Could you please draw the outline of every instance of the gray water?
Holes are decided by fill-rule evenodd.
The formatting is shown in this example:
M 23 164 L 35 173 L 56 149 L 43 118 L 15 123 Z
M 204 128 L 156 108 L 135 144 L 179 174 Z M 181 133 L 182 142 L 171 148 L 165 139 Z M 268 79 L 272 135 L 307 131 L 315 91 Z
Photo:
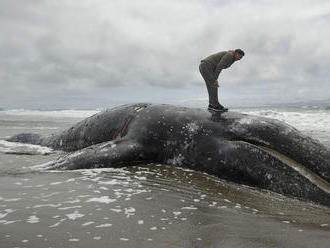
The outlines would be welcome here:
M 117 169 L 100 169 L 58 172 L 54 171 L 43 172 L 32 170 L 31 166 L 44 163 L 56 158 L 60 153 L 48 155 L 17 155 L 0 153 L 0 247 L 152 247 L 312 247 L 330 247 L 330 209 L 285 197 L 271 192 L 234 184 L 203 173 L 157 164 L 143 164 L 134 167 Z M 60 113 L 30 113 L 26 111 L 14 113 L 0 112 L 0 139 L 22 132 L 33 132 L 47 134 L 61 130 L 82 119 L 84 114 L 67 116 Z M 286 109 L 244 109 L 243 111 L 279 119 L 284 116 L 287 122 L 298 122 L 295 126 L 303 132 L 319 140 L 326 145 L 330 143 L 327 122 L 330 118 L 328 110 L 309 110 L 303 109 L 290 112 Z M 316 123 L 309 130 L 301 121 Z

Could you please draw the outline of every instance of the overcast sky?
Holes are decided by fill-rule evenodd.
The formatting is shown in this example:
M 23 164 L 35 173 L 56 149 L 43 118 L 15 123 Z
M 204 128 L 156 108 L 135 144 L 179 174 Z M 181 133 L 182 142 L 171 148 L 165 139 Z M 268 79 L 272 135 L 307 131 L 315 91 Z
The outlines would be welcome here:
M 207 91 L 198 69 L 200 60 L 213 53 L 224 50 L 242 48 L 247 55 L 220 74 L 219 101 L 228 106 L 235 106 L 318 101 L 330 104 L 330 0 L 177 0 L 23 0 L 0 0 L 0 108 L 103 108 L 123 103 L 136 102 L 152 102 L 205 105 L 207 101 Z

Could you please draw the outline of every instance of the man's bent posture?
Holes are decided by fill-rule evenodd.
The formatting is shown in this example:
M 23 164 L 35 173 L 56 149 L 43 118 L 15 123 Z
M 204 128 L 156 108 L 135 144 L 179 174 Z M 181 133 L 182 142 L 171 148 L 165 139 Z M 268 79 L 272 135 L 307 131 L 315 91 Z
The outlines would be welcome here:
M 218 77 L 221 71 L 229 67 L 236 61 L 241 59 L 244 55 L 244 51 L 240 49 L 235 49 L 237 50 L 224 51 L 213 54 L 202 60 L 199 67 L 200 72 L 206 84 L 209 96 L 209 104 L 208 109 L 215 111 L 227 111 L 228 109 L 223 107 L 218 100 L 218 89 L 219 85 L 218 81 Z

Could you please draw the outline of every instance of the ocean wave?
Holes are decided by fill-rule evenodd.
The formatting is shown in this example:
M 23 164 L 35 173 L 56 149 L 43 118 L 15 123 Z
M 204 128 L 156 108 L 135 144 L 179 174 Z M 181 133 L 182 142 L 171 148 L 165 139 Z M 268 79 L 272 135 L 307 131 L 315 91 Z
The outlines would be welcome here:
M 329 111 L 322 110 L 318 109 L 313 111 L 312 110 L 304 111 L 296 109 L 295 111 L 291 109 L 289 110 L 263 109 L 243 110 L 243 113 L 255 115 L 279 120 L 289 124 L 305 134 L 319 140 L 322 143 L 328 147 L 330 146 L 330 115 Z
M 101 110 L 97 109 L 93 110 L 45 110 L 34 110 L 18 109 L 14 109 L 12 110 L 6 110 L 0 111 L 1 115 L 22 116 L 37 116 L 48 117 L 63 118 L 61 117 L 70 118 L 85 118 L 93 115 L 101 111 Z
M 0 140 L 0 153 L 10 154 L 25 155 L 48 155 L 54 153 L 54 151 L 50 148 L 37 145 L 19 143 L 15 142 L 9 142 L 4 140 Z

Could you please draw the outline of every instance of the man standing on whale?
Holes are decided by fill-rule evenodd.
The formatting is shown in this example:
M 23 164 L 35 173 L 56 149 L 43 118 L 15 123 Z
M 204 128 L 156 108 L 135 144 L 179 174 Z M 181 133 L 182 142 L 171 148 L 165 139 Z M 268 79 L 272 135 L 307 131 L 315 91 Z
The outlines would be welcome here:
M 240 49 L 235 49 L 237 50 L 232 50 L 219 52 L 211 55 L 202 60 L 199 67 L 200 72 L 202 76 L 205 81 L 209 96 L 209 104 L 208 109 L 214 111 L 222 112 L 229 110 L 224 107 L 219 103 L 218 98 L 218 88 L 219 86 L 218 79 L 220 72 L 224 69 L 226 69 L 231 66 L 234 62 L 239 60 L 245 55 L 244 51 Z

